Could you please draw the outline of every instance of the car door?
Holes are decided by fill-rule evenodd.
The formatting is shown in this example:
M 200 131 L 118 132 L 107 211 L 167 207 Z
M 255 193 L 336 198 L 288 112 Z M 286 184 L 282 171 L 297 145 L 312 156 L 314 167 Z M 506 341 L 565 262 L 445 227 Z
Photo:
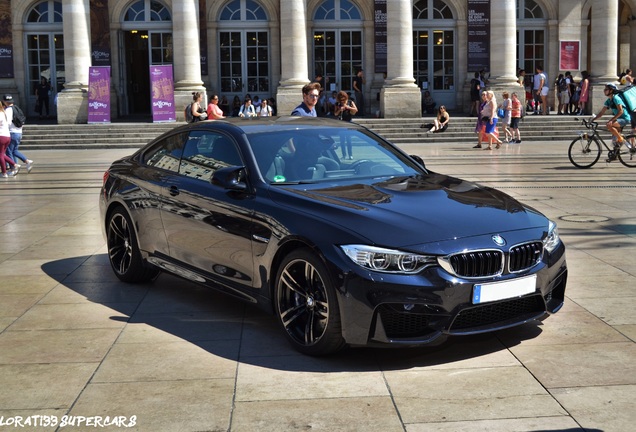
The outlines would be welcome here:
M 129 184 L 122 196 L 126 202 L 133 220 L 136 222 L 138 239 L 141 248 L 147 251 L 153 256 L 165 256 L 169 254 L 169 249 L 164 230 L 161 214 L 164 186 L 166 179 L 177 174 L 184 144 L 188 137 L 187 131 L 166 136 L 146 149 L 139 156 L 137 165 L 133 165 L 134 175 L 127 176 Z
M 231 191 L 210 183 L 213 173 L 218 169 L 229 166 L 243 165 L 237 145 L 231 138 L 219 132 L 208 130 L 191 131 L 185 144 L 177 175 L 173 175 L 166 179 L 162 217 L 165 231 L 167 236 L 171 257 L 197 273 L 232 288 L 247 288 L 251 286 L 253 265 L 251 239 L 253 212 L 253 196 L 247 192 Z

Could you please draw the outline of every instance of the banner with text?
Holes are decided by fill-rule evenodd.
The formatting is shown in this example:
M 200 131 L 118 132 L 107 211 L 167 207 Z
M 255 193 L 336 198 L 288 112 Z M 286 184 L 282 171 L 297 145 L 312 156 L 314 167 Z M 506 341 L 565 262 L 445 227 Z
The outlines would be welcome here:
M 152 106 L 153 122 L 172 122 L 176 121 L 176 116 L 174 98 L 174 93 L 173 70 L 171 65 L 159 65 L 155 66 L 150 66 L 151 100 Z
M 11 2 L 8 1 L 4 2 L 0 2 L 0 78 L 14 78 L 14 72 L 13 47 L 11 12 Z
M 88 123 L 110 123 L 111 119 L 110 111 L 111 107 L 110 94 L 110 87 L 111 83 L 110 76 L 110 66 L 95 66 L 89 68 L 88 108 Z
M 90 21 L 91 32 L 91 58 L 93 66 L 111 66 L 110 30 L 108 10 L 108 0 L 90 0 L 91 22 Z
M 388 65 L 387 64 L 388 59 L 387 56 L 387 0 L 375 0 L 374 11 L 374 40 L 375 68 L 375 73 L 386 73 Z
M 580 41 L 560 41 L 560 52 L 559 69 L 563 71 L 578 70 L 580 69 Z
M 490 0 L 468 0 L 468 20 L 467 24 L 468 36 L 467 47 L 468 45 L 467 68 L 469 73 L 472 73 L 490 69 Z

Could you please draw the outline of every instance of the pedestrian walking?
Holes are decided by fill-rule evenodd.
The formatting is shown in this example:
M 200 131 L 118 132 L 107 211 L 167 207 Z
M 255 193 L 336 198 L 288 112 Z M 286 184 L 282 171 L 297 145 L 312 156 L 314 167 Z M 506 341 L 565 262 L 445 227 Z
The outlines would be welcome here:
M 25 163 L 27 172 L 30 173 L 33 166 L 33 160 L 28 159 L 24 154 L 19 151 L 19 147 L 22 137 L 23 120 L 25 119 L 24 115 L 21 109 L 15 105 L 12 95 L 3 95 L 2 103 L 4 106 L 9 124 L 10 142 L 6 152 L 7 156 L 15 162 L 18 170 L 20 169 L 21 165 L 17 163 L 20 160 Z

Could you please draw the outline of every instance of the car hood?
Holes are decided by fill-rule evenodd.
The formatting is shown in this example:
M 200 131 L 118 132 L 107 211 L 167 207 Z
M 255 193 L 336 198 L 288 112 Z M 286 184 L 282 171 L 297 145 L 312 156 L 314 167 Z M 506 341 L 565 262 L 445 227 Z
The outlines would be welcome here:
M 272 188 L 272 197 L 278 205 L 292 207 L 295 211 L 339 225 L 351 234 L 357 234 L 378 245 L 407 246 L 539 227 L 547 229 L 547 219 L 543 215 L 502 192 L 438 173 L 421 176 L 393 178 L 365 183 L 322 183 L 299 185 L 277 185 Z

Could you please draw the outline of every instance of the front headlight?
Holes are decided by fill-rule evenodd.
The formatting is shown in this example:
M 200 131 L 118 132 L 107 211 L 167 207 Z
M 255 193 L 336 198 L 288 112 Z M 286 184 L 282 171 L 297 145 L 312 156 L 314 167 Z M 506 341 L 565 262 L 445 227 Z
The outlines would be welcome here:
M 547 237 L 543 241 L 545 250 L 546 250 L 550 253 L 554 251 L 559 244 L 560 243 L 560 239 L 557 226 L 554 222 L 550 220 L 549 222 L 548 233 Z
M 340 247 L 351 260 L 358 265 L 366 269 L 380 272 L 413 274 L 418 272 L 426 267 L 437 263 L 436 257 L 416 254 L 394 250 L 362 245 L 342 245 Z

